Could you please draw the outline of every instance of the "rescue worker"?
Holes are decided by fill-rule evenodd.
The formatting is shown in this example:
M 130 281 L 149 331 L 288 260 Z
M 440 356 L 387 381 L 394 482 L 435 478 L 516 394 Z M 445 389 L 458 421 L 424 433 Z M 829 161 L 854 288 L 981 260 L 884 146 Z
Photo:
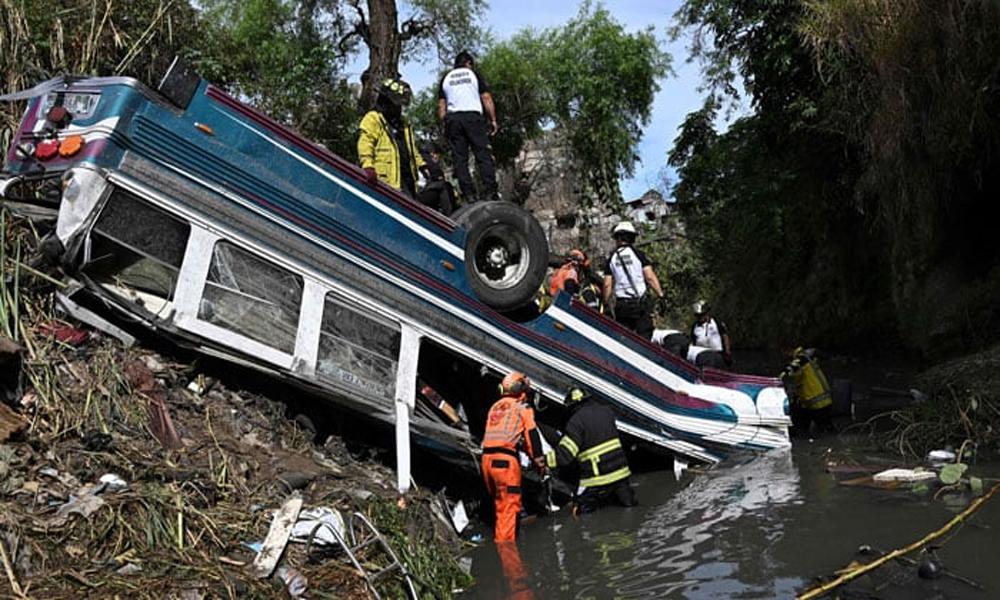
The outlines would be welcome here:
M 423 204 L 430 207 L 447 216 L 451 214 L 454 208 L 455 198 L 453 186 L 446 178 L 440 163 L 441 151 L 436 143 L 427 143 L 420 147 L 420 153 L 427 168 L 422 170 L 425 176 L 423 186 L 416 198 Z
M 550 280 L 549 294 L 552 298 L 561 290 L 572 296 L 576 296 L 580 301 L 596 311 L 602 311 L 600 289 L 594 281 L 589 269 L 590 263 L 586 254 L 581 249 L 573 249 L 560 267 L 555 271 Z
M 360 165 L 365 170 L 368 183 L 373 186 L 379 180 L 406 194 L 412 198 L 416 198 L 416 185 L 419 169 L 425 169 L 425 163 L 417 148 L 412 128 L 402 115 L 402 111 L 409 103 L 412 97 L 412 90 L 406 82 L 398 79 L 386 79 L 379 84 L 375 107 L 362 117 L 357 147 Z
M 652 314 L 653 302 L 649 289 L 654 293 L 657 299 L 663 300 L 664 296 L 658 278 L 645 254 L 633 247 L 637 234 L 632 222 L 620 221 L 611 231 L 617 248 L 609 255 L 605 265 L 604 300 L 606 307 L 614 298 L 614 317 L 617 322 L 648 340 L 653 332 Z
M 529 405 L 530 381 L 527 376 L 519 372 L 513 372 L 504 377 L 499 387 L 501 398 L 489 409 L 482 445 L 481 467 L 487 490 L 494 500 L 496 516 L 495 541 L 500 542 L 516 540 L 517 520 L 522 507 L 521 488 L 522 477 L 518 451 L 523 450 L 540 470 L 545 468 L 545 461 L 540 434 L 535 424 L 533 408 Z
M 633 506 L 637 504 L 634 492 L 630 484 L 630 472 L 617 428 L 613 411 L 578 387 L 574 387 L 566 394 L 565 403 L 572 413 L 566 425 L 565 432 L 557 446 L 546 454 L 546 464 L 550 469 L 578 462 L 580 478 L 576 502 L 578 511 L 582 513 L 592 512 L 601 506 L 612 502 L 625 506 Z
M 733 362 L 731 341 L 726 324 L 712 317 L 709 304 L 704 301 L 697 301 L 692 306 L 695 320 L 691 327 L 690 336 L 693 345 L 717 352 L 721 352 L 721 356 L 726 366 L 731 367 Z
M 464 202 L 472 202 L 477 199 L 468 165 L 470 148 L 475 158 L 483 195 L 486 200 L 498 200 L 495 166 L 489 138 L 498 132 L 496 112 L 489 85 L 476 70 L 473 56 L 467 51 L 462 51 L 456 56 L 453 69 L 446 73 L 439 86 L 437 113 L 452 152 L 454 171 Z
M 793 435 L 808 436 L 811 426 L 814 422 L 821 433 L 833 431 L 831 416 L 833 402 L 831 388 L 825 375 L 817 362 L 815 349 L 804 349 L 800 347 L 793 351 L 791 361 L 785 368 L 781 376 L 790 399 L 790 403 Z

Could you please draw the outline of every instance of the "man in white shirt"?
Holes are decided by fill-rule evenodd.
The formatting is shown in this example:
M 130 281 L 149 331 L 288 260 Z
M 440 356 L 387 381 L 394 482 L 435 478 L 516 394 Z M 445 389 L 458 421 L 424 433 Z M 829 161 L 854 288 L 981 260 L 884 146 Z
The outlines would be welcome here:
M 630 221 L 621 221 L 613 228 L 612 235 L 617 246 L 609 256 L 605 264 L 605 276 L 604 291 L 605 305 L 608 306 L 614 296 L 614 317 L 618 323 L 635 332 L 647 340 L 651 338 L 653 331 L 652 314 L 653 302 L 647 290 L 652 290 L 656 298 L 662 300 L 664 296 L 658 278 L 645 254 L 633 247 L 637 232 Z
M 691 328 L 691 339 L 693 345 L 715 351 L 720 352 L 727 367 L 732 365 L 732 355 L 731 342 L 728 330 L 724 323 L 713 318 L 710 313 L 710 307 L 705 301 L 698 301 L 692 307 L 696 319 Z
M 452 151 L 454 163 L 454 173 L 459 185 L 464 202 L 469 203 L 477 199 L 468 164 L 470 148 L 475 157 L 484 199 L 497 201 L 498 195 L 494 161 L 489 138 L 497 133 L 498 128 L 495 108 L 489 86 L 479 73 L 475 70 L 474 59 L 468 51 L 462 51 L 455 57 L 455 67 L 442 78 L 439 88 L 438 103 L 438 118 L 444 124 L 445 134 Z

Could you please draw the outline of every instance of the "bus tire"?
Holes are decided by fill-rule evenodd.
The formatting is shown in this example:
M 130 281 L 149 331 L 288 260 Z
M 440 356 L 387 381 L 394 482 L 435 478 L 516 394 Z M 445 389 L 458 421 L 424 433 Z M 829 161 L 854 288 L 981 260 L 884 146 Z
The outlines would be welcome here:
M 514 310 L 530 302 L 544 279 L 548 265 L 549 253 L 546 237 L 539 223 L 529 212 L 514 204 L 500 201 L 474 203 L 463 208 L 455 218 L 467 230 L 464 249 L 466 275 L 475 295 L 486 304 L 500 311 Z

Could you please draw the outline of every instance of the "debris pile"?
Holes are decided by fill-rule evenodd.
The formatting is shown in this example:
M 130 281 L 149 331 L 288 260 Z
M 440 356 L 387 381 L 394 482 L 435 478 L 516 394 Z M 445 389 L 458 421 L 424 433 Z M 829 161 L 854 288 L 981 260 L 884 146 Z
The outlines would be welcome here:
M 5 377 L 0 384 L 0 592 L 2 596 L 59 598 L 93 594 L 103 597 L 376 597 L 406 598 L 409 583 L 399 570 L 380 578 L 373 591 L 340 544 L 323 543 L 323 522 L 350 521 L 355 513 L 369 520 L 399 558 L 422 597 L 446 597 L 470 583 L 455 559 L 462 542 L 435 514 L 435 496 L 418 490 L 401 503 L 394 486 L 395 476 L 384 464 L 354 458 L 340 438 L 331 437 L 321 446 L 286 416 L 284 404 L 253 392 L 235 389 L 148 349 L 123 347 L 122 342 L 54 318 L 50 293 L 38 286 L 55 284 L 32 275 L 23 259 L 37 240 L 29 226 L 4 218 L 1 256 L 4 286 L 0 289 L 0 361 Z M 295 520 L 314 524 L 315 536 L 288 535 L 265 575 L 259 554 L 277 513 L 292 499 L 298 504 Z M 357 564 L 374 573 L 392 563 L 391 557 L 376 543 L 357 551 Z M 338 533 L 350 545 L 364 545 L 342 528 Z
M 904 455 L 919 457 L 936 448 L 965 446 L 978 458 L 993 459 L 1000 455 L 1000 344 L 987 350 L 952 360 L 928 369 L 917 378 L 917 387 L 925 392 L 925 399 L 907 408 L 880 415 L 891 420 L 895 427 L 889 434 L 879 434 L 887 447 Z

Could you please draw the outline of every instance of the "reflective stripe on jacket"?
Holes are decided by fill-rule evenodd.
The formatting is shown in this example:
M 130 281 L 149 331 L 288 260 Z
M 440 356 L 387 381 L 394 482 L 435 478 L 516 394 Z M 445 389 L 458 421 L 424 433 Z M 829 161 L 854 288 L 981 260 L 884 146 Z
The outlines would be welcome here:
M 492 449 L 501 449 L 511 451 L 516 451 L 522 443 L 524 451 L 531 457 L 541 456 L 541 441 L 535 423 L 533 410 L 514 397 L 505 396 L 493 404 L 488 414 L 482 445 L 484 451 Z
M 546 462 L 550 468 L 567 465 L 576 460 L 580 465 L 580 485 L 584 487 L 596 487 L 610 484 L 630 476 L 630 472 L 622 444 L 620 440 L 613 411 L 608 407 L 592 399 L 587 399 L 575 409 L 566 426 L 566 431 L 555 449 L 546 454 Z
M 374 168 L 379 180 L 397 189 L 401 189 L 402 181 L 399 149 L 384 116 L 377 111 L 373 110 L 366 113 L 361 122 L 357 148 L 360 166 L 364 168 Z M 410 169 L 414 182 L 418 181 L 418 168 L 424 166 L 425 162 L 416 147 L 412 128 L 409 123 L 404 123 L 404 134 L 410 159 L 406 168 Z

